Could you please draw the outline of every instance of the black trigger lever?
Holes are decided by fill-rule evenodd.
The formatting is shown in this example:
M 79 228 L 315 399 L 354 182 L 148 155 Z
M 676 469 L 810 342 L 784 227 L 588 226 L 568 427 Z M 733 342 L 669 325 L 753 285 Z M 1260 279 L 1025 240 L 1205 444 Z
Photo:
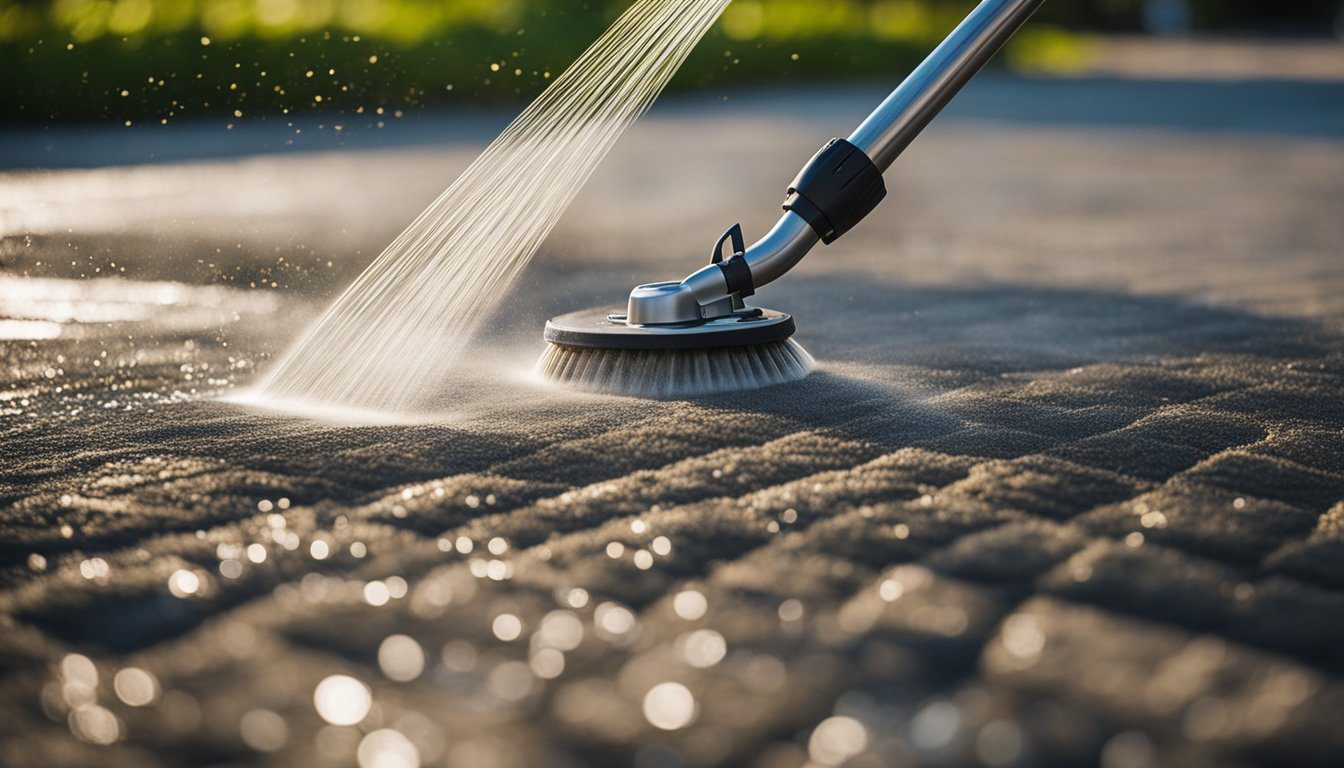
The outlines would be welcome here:
M 711 257 L 711 263 L 718 264 L 724 259 L 722 248 L 724 243 L 731 240 L 732 248 L 729 256 L 744 253 L 745 249 L 744 239 L 740 223 L 735 223 L 725 231 L 714 247 Z

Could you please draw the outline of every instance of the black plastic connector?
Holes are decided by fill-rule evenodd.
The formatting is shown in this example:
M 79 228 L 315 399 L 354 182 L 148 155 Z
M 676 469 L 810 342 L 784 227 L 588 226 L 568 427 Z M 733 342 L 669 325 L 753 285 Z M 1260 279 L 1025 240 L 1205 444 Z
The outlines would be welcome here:
M 711 256 L 711 264 L 717 264 L 723 273 L 728 294 L 736 293 L 743 299 L 754 294 L 754 282 L 750 268 L 745 259 L 745 243 L 740 223 L 735 223 L 724 234 L 716 244 Z M 730 242 L 732 250 L 731 255 L 725 260 L 723 256 L 723 246 L 725 242 Z
M 824 243 L 829 244 L 853 227 L 875 208 L 886 194 L 882 173 L 862 150 L 844 139 L 834 138 L 822 147 L 800 171 L 789 186 L 783 209 L 793 211 L 807 221 Z

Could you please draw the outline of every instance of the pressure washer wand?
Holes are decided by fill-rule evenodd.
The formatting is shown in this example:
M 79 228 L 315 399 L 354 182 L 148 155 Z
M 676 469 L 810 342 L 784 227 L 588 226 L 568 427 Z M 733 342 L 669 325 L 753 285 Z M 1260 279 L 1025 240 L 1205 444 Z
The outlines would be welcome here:
M 1045 0 L 985 0 L 844 140 L 832 141 L 816 156 L 823 161 L 820 168 L 805 168 L 790 189 L 786 211 L 769 235 L 744 253 L 756 287 L 772 281 L 794 266 L 819 238 L 828 245 L 864 217 L 886 194 L 879 176 L 1024 23 Z M 814 177 L 844 176 L 819 188 L 824 200 L 813 200 L 797 182 L 818 184 Z M 868 188 L 849 190 L 856 182 L 873 184 Z M 798 197 L 813 203 L 811 207 Z
M 937 114 L 1041 4 L 1044 0 L 985 0 L 845 139 L 831 139 L 802 169 L 787 188 L 783 215 L 765 237 L 745 248 L 740 224 L 733 225 L 717 242 L 709 264 L 679 282 L 656 282 L 634 287 L 624 313 L 595 308 L 550 318 L 545 327 L 546 348 L 536 367 L 548 381 L 590 391 L 663 397 L 679 397 L 762 387 L 801 379 L 814 368 L 814 359 L 791 338 L 795 328 L 791 314 L 745 305 L 743 299 L 791 269 L 817 242 L 830 243 L 857 224 L 886 194 L 882 173 Z M 725 259 L 724 243 L 731 244 Z
M 1044 0 L 984 0 L 948 36 L 847 138 L 850 143 L 865 152 L 875 165 L 885 171 L 894 160 L 1044 2 Z
M 678 283 L 661 283 L 637 286 L 630 295 L 626 322 L 632 325 L 677 323 L 723 316 L 742 310 L 742 298 L 787 272 L 819 241 L 829 244 L 853 227 L 877 205 L 887 193 L 881 176 L 894 160 L 1039 7 L 1045 0 L 983 0 L 944 40 L 846 139 L 832 139 L 814 156 L 789 185 L 783 215 L 766 235 L 750 246 L 744 248 L 740 225 L 733 225 L 716 244 L 710 264 Z M 724 243 L 731 243 L 730 256 L 723 256 Z

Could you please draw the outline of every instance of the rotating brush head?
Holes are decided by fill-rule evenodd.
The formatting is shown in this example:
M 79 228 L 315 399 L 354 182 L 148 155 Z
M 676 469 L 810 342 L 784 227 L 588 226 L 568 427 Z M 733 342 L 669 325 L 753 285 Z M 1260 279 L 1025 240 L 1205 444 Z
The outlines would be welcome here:
M 658 325 L 628 325 L 625 315 L 598 309 L 571 313 L 548 320 L 545 331 L 547 346 L 535 370 L 549 381 L 582 391 L 660 398 L 692 397 L 730 391 L 754 389 L 801 379 L 812 371 L 816 363 L 802 347 L 790 338 L 795 328 L 791 315 L 770 310 L 750 309 L 710 320 Z
M 794 267 L 817 242 L 830 244 L 861 221 L 887 195 L 882 172 L 1044 1 L 1040 0 L 983 0 L 925 61 L 864 120 L 847 139 L 831 138 L 804 166 L 787 187 L 782 216 L 768 232 L 748 248 L 739 223 L 728 228 L 711 250 L 711 262 L 679 282 L 645 283 L 632 289 L 625 314 L 588 310 L 548 321 L 544 335 L 550 346 L 537 365 L 538 372 L 553 381 L 590 390 L 665 397 L 693 396 L 728 390 L 755 388 L 802 378 L 815 367 L 811 357 L 790 339 L 794 321 L 787 314 L 745 307 L 744 300 Z

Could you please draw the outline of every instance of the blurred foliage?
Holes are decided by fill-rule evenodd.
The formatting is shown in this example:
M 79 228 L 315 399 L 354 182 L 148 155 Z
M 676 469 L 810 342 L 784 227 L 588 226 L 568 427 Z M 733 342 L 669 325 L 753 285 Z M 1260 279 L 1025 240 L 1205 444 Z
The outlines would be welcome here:
M 629 0 L 593 3 L 570 0 L 0 0 L 0 119 L 48 122 L 66 120 L 167 121 L 204 114 L 236 115 L 323 113 L 389 119 L 426 105 L 527 99 L 539 91 L 629 5 Z M 958 21 L 973 3 L 965 0 L 735 0 L 671 85 L 680 88 L 780 79 L 879 74 L 888 78 L 909 68 Z M 1082 54 L 1079 42 L 1047 24 L 1033 24 L 1014 42 L 1013 60 L 1063 63 Z
M 68 120 L 166 121 L 203 114 L 250 115 L 311 113 L 356 114 L 389 119 L 425 105 L 524 99 L 534 95 L 629 5 L 629 0 L 582 2 L 575 0 L 0 0 L 0 119 L 45 122 Z M 673 89 L 787 78 L 877 75 L 890 78 L 914 65 L 974 4 L 969 0 L 735 0 L 674 81 Z M 1011 64 L 1068 69 L 1086 61 L 1086 39 L 1060 26 L 1102 28 L 1129 25 L 1142 0 L 1098 0 L 1075 3 L 1052 3 L 1014 40 L 1005 59 Z M 1230 3 L 1242 9 L 1257 6 L 1253 0 Z M 1195 11 L 1214 3 L 1195 1 Z

